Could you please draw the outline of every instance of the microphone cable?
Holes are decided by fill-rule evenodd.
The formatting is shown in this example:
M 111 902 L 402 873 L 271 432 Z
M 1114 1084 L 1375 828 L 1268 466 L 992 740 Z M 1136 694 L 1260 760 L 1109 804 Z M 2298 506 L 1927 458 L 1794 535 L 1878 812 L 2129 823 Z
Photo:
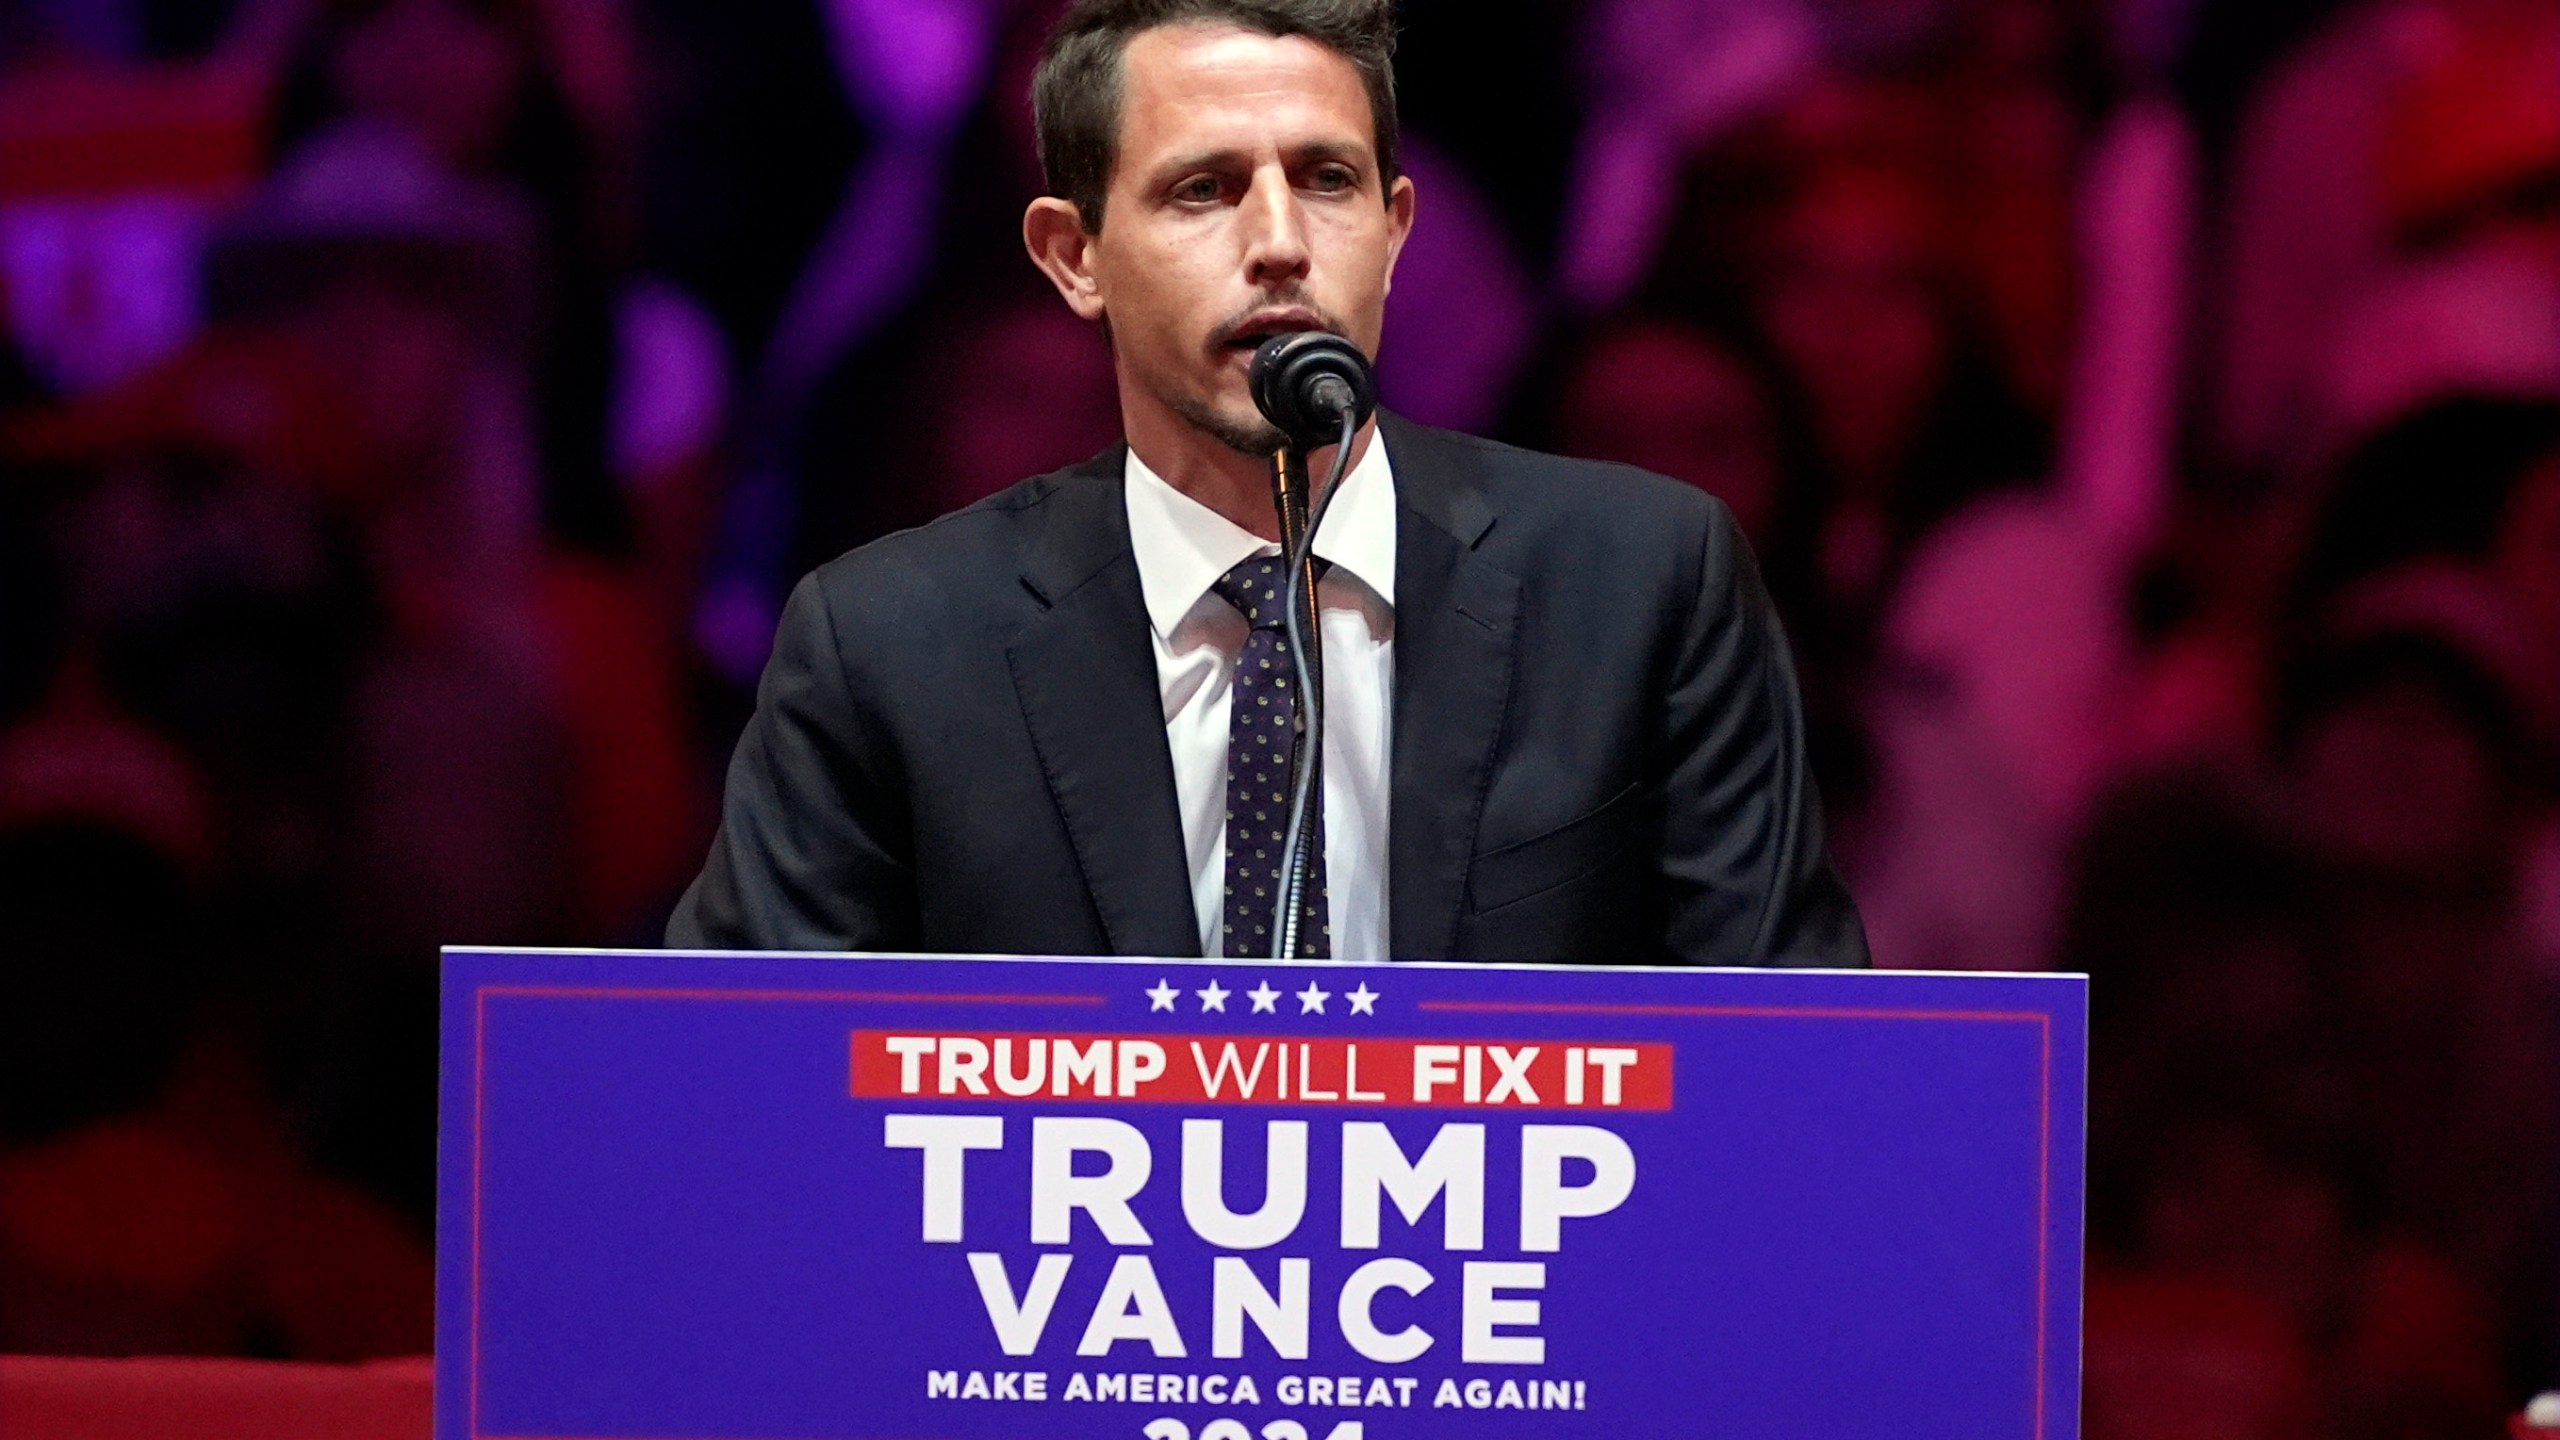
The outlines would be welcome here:
M 1305 881 L 1310 866 L 1308 824 L 1323 760 L 1324 721 L 1322 688 L 1311 665 L 1301 615 L 1302 603 L 1312 608 L 1312 597 L 1306 596 L 1307 568 L 1319 530 L 1349 468 L 1361 415 L 1357 405 L 1342 404 L 1335 455 L 1327 479 L 1316 498 L 1305 534 L 1286 557 L 1285 622 L 1303 722 L 1300 759 L 1293 781 L 1284 846 L 1284 864 L 1274 920 L 1274 959 L 1297 959 L 1299 951 Z

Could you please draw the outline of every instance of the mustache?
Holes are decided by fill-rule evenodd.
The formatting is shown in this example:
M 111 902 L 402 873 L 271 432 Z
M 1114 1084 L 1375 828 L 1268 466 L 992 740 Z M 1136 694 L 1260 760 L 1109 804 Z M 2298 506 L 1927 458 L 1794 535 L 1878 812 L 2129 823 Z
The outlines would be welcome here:
M 1257 317 L 1274 310 L 1293 309 L 1305 311 L 1315 317 L 1321 330 L 1338 336 L 1347 334 L 1347 328 L 1342 321 L 1319 305 L 1301 289 L 1293 286 L 1267 295 L 1229 316 L 1213 329 L 1211 339 L 1212 348 L 1222 348 L 1244 337 Z

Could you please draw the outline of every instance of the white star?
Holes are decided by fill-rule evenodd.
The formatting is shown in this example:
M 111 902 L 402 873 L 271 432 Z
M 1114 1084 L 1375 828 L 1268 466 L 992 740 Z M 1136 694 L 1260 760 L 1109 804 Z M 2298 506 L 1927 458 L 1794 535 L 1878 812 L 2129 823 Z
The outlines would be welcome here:
M 1296 995 L 1301 1004 L 1301 1014 L 1315 1013 L 1321 1014 L 1331 993 L 1320 988 L 1312 980 L 1307 988 Z
M 1354 991 L 1346 992 L 1345 996 L 1350 1006 L 1350 1013 L 1354 1015 L 1374 1015 L 1374 1006 L 1379 996 L 1368 987 L 1364 981 Z
M 1160 977 L 1157 987 L 1144 991 L 1151 1001 L 1150 1013 L 1174 1011 L 1179 992 Z
M 1231 992 L 1221 986 L 1213 979 L 1206 988 L 1194 992 L 1198 998 L 1203 1012 L 1214 1011 L 1224 1013 L 1225 1003 Z
M 1276 1013 L 1276 1002 L 1280 995 L 1266 980 L 1253 989 L 1245 993 L 1250 1000 L 1252 1013 Z

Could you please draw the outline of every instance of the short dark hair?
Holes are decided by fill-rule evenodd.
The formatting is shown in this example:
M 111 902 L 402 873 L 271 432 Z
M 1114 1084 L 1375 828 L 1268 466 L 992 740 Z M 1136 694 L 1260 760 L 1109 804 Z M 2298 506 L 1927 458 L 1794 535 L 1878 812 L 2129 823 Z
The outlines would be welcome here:
M 1395 36 L 1393 0 L 1076 0 L 1048 36 L 1033 80 L 1032 101 L 1039 156 L 1050 192 L 1074 203 L 1087 233 L 1098 233 L 1119 144 L 1125 51 L 1130 40 L 1144 31 L 1177 24 L 1227 25 L 1276 37 L 1302 35 L 1349 60 L 1360 75 L 1369 102 L 1382 187 L 1399 176 L 1397 113 L 1392 64 Z

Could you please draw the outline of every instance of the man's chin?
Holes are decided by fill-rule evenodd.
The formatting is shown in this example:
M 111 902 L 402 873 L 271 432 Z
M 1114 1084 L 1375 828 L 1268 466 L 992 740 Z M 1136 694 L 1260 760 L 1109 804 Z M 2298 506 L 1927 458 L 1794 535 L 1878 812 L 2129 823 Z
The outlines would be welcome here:
M 1286 437 L 1256 411 L 1247 419 L 1228 414 L 1211 405 L 1187 398 L 1174 407 L 1181 418 L 1197 430 L 1237 453 L 1259 457 L 1269 455 L 1286 444 Z

